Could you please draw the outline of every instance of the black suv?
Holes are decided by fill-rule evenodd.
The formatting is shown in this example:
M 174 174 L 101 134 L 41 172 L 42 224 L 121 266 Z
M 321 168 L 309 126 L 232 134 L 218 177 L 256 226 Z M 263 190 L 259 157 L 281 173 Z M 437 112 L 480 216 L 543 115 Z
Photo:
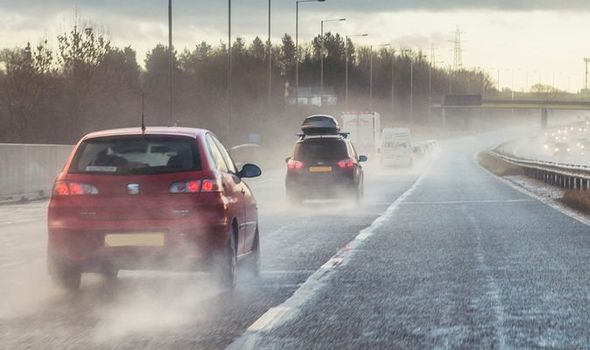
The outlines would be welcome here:
M 286 192 L 288 200 L 296 204 L 305 199 L 334 198 L 345 196 L 352 197 L 358 202 L 363 194 L 363 170 L 360 163 L 366 161 L 367 157 L 358 155 L 351 141 L 347 139 L 345 134 L 335 133 L 337 134 L 309 135 L 300 135 L 300 140 L 296 143 L 292 157 L 286 159 L 288 168 L 286 179 Z

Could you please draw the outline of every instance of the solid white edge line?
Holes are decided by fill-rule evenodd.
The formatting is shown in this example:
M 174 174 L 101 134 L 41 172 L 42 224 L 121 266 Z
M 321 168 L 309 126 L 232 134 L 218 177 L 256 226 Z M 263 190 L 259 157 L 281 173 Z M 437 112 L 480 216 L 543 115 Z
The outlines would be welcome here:
M 480 153 L 476 153 L 473 158 L 473 162 L 482 170 L 490 175 L 497 180 L 525 195 L 537 200 L 542 203 L 575 220 L 586 225 L 590 226 L 590 218 L 584 215 L 579 213 L 572 209 L 550 198 L 546 198 L 538 195 L 535 193 L 530 191 L 508 179 L 494 174 L 490 171 L 484 167 L 478 162 L 477 157 Z
M 427 168 L 418 178 L 411 187 L 401 195 L 388 207 L 384 213 L 373 221 L 370 226 L 360 231 L 358 235 L 341 249 L 323 265 L 317 270 L 283 303 L 268 310 L 249 327 L 241 336 L 236 339 L 226 348 L 227 350 L 248 349 L 257 349 L 261 335 L 278 327 L 295 318 L 299 313 L 304 305 L 317 293 L 325 286 L 328 280 L 339 267 L 346 265 L 358 250 L 365 240 L 369 238 L 390 219 L 400 206 L 403 201 L 412 194 L 429 172 L 430 168 Z

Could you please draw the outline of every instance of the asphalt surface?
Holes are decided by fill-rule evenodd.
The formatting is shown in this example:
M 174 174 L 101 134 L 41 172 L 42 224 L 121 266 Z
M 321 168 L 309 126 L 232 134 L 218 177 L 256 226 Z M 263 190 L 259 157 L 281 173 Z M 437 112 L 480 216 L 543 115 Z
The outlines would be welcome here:
M 284 203 L 281 172 L 271 172 L 252 184 L 259 200 L 262 244 L 262 281 L 255 286 L 243 280 L 237 292 L 223 293 L 214 289 L 205 274 L 192 274 L 124 272 L 114 287 L 93 276 L 84 279 L 81 291 L 71 296 L 52 286 L 44 271 L 45 227 L 42 204 L 11 207 L 11 214 L 0 215 L 0 287 L 0 349 L 187 349 L 221 349 L 238 344 L 257 349 L 479 349 L 546 348 L 577 349 L 590 348 L 590 305 L 589 300 L 590 232 L 589 227 L 508 186 L 480 168 L 474 161 L 474 152 L 500 141 L 497 135 L 466 138 L 442 143 L 439 156 L 427 166 L 412 170 L 367 171 L 366 197 L 360 208 L 329 202 L 310 203 L 298 210 Z M 284 310 L 286 322 L 260 322 L 273 310 Z M 321 275 L 314 285 L 308 283 L 326 267 L 332 272 Z M 249 339 L 255 328 L 255 343 L 239 343 L 239 339 Z M 299 304 L 296 309 L 284 307 L 296 298 Z M 346 244 L 358 240 L 359 232 L 365 232 L 359 244 Z M 333 259 L 344 251 L 346 260 Z
M 289 321 L 258 332 L 254 349 L 488 349 L 537 348 L 590 349 L 590 305 L 589 300 L 590 232 L 589 227 L 510 187 L 478 167 L 473 160 L 473 151 L 481 146 L 474 138 L 445 143 L 440 156 L 412 192 L 399 205 L 386 224 L 382 225 L 360 246 L 348 262 L 335 269 L 334 273 L 309 295 L 301 310 L 296 310 Z
M 201 273 L 121 272 L 118 284 L 110 285 L 97 276 L 84 276 L 82 288 L 78 293 L 68 294 L 53 286 L 46 274 L 45 263 L 46 235 L 45 202 L 22 205 L 0 206 L 0 303 L 0 349 L 188 349 L 222 349 L 230 344 L 271 307 L 281 304 L 315 271 L 348 242 L 384 212 L 395 199 L 415 182 L 422 169 L 418 167 L 412 171 L 398 169 L 383 172 L 372 169 L 366 170 L 365 197 L 360 207 L 332 202 L 311 202 L 300 208 L 292 208 L 284 201 L 283 174 L 279 171 L 270 172 L 251 183 L 259 202 L 262 258 L 262 278 L 257 285 L 242 278 L 238 290 L 232 294 L 214 289 L 207 275 Z

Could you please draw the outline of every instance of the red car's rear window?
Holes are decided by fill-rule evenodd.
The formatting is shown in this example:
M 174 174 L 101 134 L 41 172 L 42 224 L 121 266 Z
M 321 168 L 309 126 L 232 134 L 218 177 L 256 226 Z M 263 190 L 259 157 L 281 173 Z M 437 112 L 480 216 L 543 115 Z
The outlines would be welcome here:
M 96 138 L 85 140 L 77 150 L 68 173 L 90 173 L 108 175 L 147 175 L 201 170 L 201 163 L 196 140 L 189 137 L 149 135 L 139 135 L 135 136 L 124 136 Z

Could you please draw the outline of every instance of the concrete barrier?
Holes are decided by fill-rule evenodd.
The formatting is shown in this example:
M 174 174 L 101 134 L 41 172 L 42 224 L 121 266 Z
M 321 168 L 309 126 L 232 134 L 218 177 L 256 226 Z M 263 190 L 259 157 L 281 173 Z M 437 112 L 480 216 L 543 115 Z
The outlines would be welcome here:
M 0 143 L 0 201 L 19 199 L 33 199 L 47 197 L 50 193 L 56 176 L 64 166 L 67 159 L 72 150 L 73 146 L 65 145 L 42 145 L 20 144 L 4 144 Z

